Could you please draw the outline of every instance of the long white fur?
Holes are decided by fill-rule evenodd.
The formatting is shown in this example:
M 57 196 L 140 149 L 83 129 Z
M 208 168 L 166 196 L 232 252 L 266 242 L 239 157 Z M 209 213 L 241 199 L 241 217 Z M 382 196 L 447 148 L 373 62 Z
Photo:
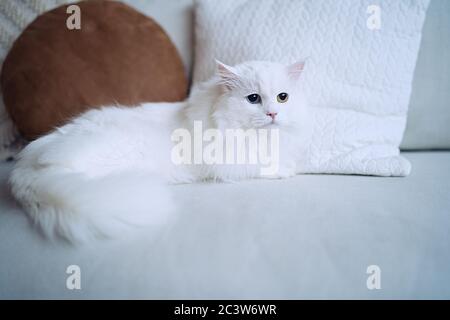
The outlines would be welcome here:
M 59 236 L 72 242 L 82 242 L 94 238 L 115 236 L 131 230 L 130 226 L 161 224 L 169 218 L 175 207 L 167 187 L 167 183 L 184 183 L 207 179 L 224 180 L 237 180 L 259 177 L 259 171 L 247 166 L 176 166 L 171 162 L 170 153 L 173 144 L 170 140 L 171 133 L 177 128 L 192 130 L 193 121 L 202 120 L 204 129 L 213 128 L 223 130 L 230 128 L 279 128 L 282 135 L 280 174 L 273 177 L 287 177 L 296 174 L 295 163 L 299 148 L 299 121 L 305 109 L 297 79 L 304 66 L 300 63 L 287 67 L 279 64 L 266 62 L 248 62 L 234 67 L 218 64 L 218 73 L 211 80 L 196 87 L 187 101 L 178 103 L 148 103 L 135 108 L 108 107 L 90 111 L 45 136 L 30 143 L 21 153 L 10 178 L 12 192 L 31 218 L 48 237 Z M 262 96 L 262 103 L 258 105 L 249 104 L 245 97 L 253 92 Z M 283 104 L 277 103 L 276 96 L 282 92 L 289 92 L 289 101 Z M 278 112 L 276 122 L 272 123 L 266 112 Z

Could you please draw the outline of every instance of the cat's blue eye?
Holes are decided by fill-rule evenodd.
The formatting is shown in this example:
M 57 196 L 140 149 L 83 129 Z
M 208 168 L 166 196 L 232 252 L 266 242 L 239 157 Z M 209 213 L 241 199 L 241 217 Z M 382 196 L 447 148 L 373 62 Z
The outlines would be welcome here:
M 261 103 L 261 99 L 260 95 L 256 94 L 251 94 L 246 97 L 248 102 L 252 104 L 256 104 Z
M 287 102 L 289 96 L 288 95 L 288 94 L 283 92 L 283 93 L 278 94 L 277 99 L 277 100 L 279 103 L 283 103 Z

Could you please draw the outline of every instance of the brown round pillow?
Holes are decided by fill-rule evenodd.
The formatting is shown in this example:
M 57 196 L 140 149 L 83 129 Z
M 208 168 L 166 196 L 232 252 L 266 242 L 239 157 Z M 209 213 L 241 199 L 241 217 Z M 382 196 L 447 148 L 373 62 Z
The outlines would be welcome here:
M 153 20 L 122 3 L 113 1 L 94 0 L 77 3 L 81 11 L 81 29 L 69 30 L 65 21 L 71 16 L 66 12 L 67 5 L 59 7 L 40 16 L 28 26 L 15 42 L 4 62 L 1 77 L 1 86 L 7 110 L 20 132 L 25 138 L 34 139 L 65 123 L 71 118 L 91 108 L 114 104 L 131 106 L 144 102 L 170 102 L 183 100 L 187 93 L 187 81 L 182 61 L 175 47 L 163 29 Z

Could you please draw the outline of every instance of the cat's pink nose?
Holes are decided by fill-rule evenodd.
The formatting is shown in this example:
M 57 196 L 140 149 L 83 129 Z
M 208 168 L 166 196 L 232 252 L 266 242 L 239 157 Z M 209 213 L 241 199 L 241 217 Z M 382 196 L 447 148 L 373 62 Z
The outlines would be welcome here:
M 267 112 L 266 115 L 269 116 L 274 120 L 277 114 L 278 113 L 272 112 Z

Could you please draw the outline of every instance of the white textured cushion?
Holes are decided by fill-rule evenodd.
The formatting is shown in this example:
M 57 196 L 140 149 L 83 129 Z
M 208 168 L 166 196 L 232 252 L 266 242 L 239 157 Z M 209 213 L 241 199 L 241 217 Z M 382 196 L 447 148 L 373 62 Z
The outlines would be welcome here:
M 228 1 L 198 0 L 196 11 L 196 60 L 194 74 L 194 81 L 206 80 L 214 71 L 214 57 L 230 65 L 249 60 L 269 60 L 289 63 L 309 56 L 302 84 L 313 108 L 314 131 L 305 155 L 304 171 L 308 173 L 335 173 L 392 176 L 404 176 L 410 173 L 410 163 L 399 155 L 399 147 L 405 127 L 412 82 L 421 36 L 422 28 L 429 0 L 378 1 L 381 6 L 381 30 L 371 30 L 367 27 L 368 7 L 374 3 L 370 0 L 310 0 L 296 1 L 264 0 L 258 1 L 242 0 Z

